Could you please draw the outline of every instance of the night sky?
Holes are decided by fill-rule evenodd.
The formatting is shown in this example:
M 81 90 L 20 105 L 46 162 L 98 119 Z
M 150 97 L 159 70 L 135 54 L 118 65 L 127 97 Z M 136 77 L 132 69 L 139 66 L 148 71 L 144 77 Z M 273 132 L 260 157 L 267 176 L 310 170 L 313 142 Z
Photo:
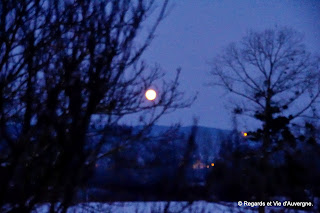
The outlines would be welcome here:
M 211 0 L 189 0 L 177 1 L 172 0 L 170 4 L 170 13 L 158 28 L 156 37 L 151 45 L 144 55 L 144 59 L 150 64 L 159 63 L 169 76 L 172 76 L 177 67 L 182 67 L 181 80 L 181 88 L 188 95 L 193 95 L 197 90 L 199 93 L 198 98 L 191 108 L 180 110 L 163 117 L 158 124 L 165 125 L 169 125 L 175 122 L 180 122 L 184 125 L 191 125 L 193 116 L 199 117 L 199 125 L 224 129 L 228 129 L 232 128 L 231 116 L 225 104 L 229 100 L 225 96 L 227 93 L 221 88 L 216 87 L 211 88 L 204 85 L 209 82 L 210 78 L 208 74 L 210 67 L 208 63 L 217 54 L 229 43 L 239 41 L 245 34 L 249 30 L 263 30 L 267 28 L 278 26 L 284 26 L 291 27 L 304 34 L 307 49 L 314 52 L 319 51 L 320 43 L 320 1 L 304 0 L 275 0 L 257 1 L 249 0 L 233 1 Z

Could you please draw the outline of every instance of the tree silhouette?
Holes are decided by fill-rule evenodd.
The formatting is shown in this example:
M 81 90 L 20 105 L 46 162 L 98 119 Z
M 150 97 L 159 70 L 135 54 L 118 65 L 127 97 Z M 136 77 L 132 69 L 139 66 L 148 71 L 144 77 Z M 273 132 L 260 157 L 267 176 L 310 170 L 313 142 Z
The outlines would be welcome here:
M 38 204 L 44 202 L 51 203 L 50 212 L 65 212 L 74 201 L 75 194 L 79 187 L 83 186 L 92 173 L 96 160 L 115 152 L 127 144 L 144 136 L 145 132 L 164 114 L 191 105 L 192 99 L 186 100 L 182 92 L 178 91 L 179 71 L 173 81 L 160 83 L 163 75 L 159 66 L 149 68 L 140 58 L 154 37 L 155 30 L 165 15 L 168 2 L 164 1 L 160 8 L 155 8 L 155 1 L 133 0 L 90 1 L 36 0 L 17 1 L 16 0 L 0 1 L 0 166 L 0 209 L 15 212 L 29 212 Z M 101 153 L 101 147 L 108 142 L 108 136 L 125 116 L 140 113 L 141 129 L 137 132 L 122 135 L 124 143 L 105 153 Z M 144 101 L 143 92 L 155 84 L 159 91 L 159 97 L 153 102 Z M 156 18 L 149 30 L 143 27 L 153 11 Z M 94 136 L 91 131 L 99 120 L 101 125 L 98 131 L 99 137 Z
M 272 159 L 279 159 L 280 150 L 285 152 L 287 169 L 282 168 L 285 174 L 289 177 L 289 173 L 293 171 L 294 159 L 297 137 L 301 134 L 295 134 L 292 129 L 293 125 L 299 123 L 299 118 L 317 119 L 315 105 L 320 95 L 319 72 L 319 60 L 306 50 L 302 37 L 298 32 L 288 28 L 276 28 L 257 32 L 250 32 L 238 43 L 232 43 L 218 56 L 213 60 L 211 74 L 214 80 L 213 85 L 223 86 L 232 96 L 235 104 L 233 113 L 239 116 L 248 116 L 261 123 L 261 127 L 248 134 L 248 139 L 262 142 L 262 146 L 252 154 L 236 151 L 235 161 L 241 161 L 237 164 L 242 163 L 252 169 L 250 173 L 244 171 L 245 180 L 252 179 L 251 183 L 247 182 L 247 186 L 255 187 L 255 193 L 250 196 L 262 201 L 272 194 L 272 184 L 276 185 L 274 165 L 271 164 Z M 295 175 L 302 171 L 297 169 Z M 265 211 L 261 207 L 260 212 Z
M 262 125 L 261 133 L 263 138 L 263 142 L 266 147 L 272 142 L 271 135 L 275 135 L 276 129 L 282 129 L 295 119 L 302 116 L 310 115 L 311 106 L 315 103 L 320 94 L 319 83 L 319 61 L 308 52 L 302 42 L 302 36 L 297 32 L 288 28 L 276 28 L 258 32 L 250 32 L 237 44 L 233 43 L 228 46 L 221 55 L 218 56 L 213 60 L 211 73 L 214 78 L 213 85 L 218 85 L 223 87 L 240 99 L 234 110 L 234 113 L 249 116 L 257 120 L 261 121 Z M 304 104 L 296 104 L 300 102 Z

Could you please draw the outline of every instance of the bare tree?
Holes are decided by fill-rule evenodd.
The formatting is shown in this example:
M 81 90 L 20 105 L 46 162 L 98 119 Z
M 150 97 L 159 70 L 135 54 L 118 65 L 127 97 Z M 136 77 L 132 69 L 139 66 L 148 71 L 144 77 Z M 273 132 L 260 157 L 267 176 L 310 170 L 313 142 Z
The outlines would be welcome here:
M 294 149 L 296 141 L 296 137 L 292 132 L 290 125 L 302 117 L 316 118 L 315 105 L 320 95 L 319 72 L 319 61 L 310 53 L 306 51 L 301 34 L 289 28 L 277 28 L 256 32 L 250 32 L 238 43 L 232 43 L 225 49 L 223 53 L 215 58 L 212 64 L 211 74 L 214 78 L 214 85 L 223 86 L 233 97 L 235 107 L 233 113 L 237 115 L 246 115 L 262 123 L 262 127 L 251 133 L 248 138 L 263 142 L 260 150 L 250 154 L 234 152 L 244 163 L 248 158 L 253 166 L 251 172 L 240 171 L 240 174 L 246 176 L 245 180 L 259 181 L 252 188 L 256 190 L 252 194 L 257 200 L 266 200 L 270 195 L 270 189 L 274 187 L 280 188 L 280 186 L 274 186 L 276 182 L 271 182 L 276 179 L 274 166 L 270 164 L 271 160 L 270 156 L 278 150 L 284 150 L 289 165 L 295 153 Z M 259 207 L 259 212 L 264 212 L 264 207 Z M 291 173 L 287 172 L 296 177 L 298 172 Z M 250 187 L 250 183 L 247 183 L 246 187 Z M 305 192 L 301 191 L 298 193 L 302 194 Z M 249 162 L 244 168 L 249 166 Z
M 247 115 L 262 122 L 262 128 L 264 137 L 263 141 L 265 145 L 269 144 L 275 122 L 281 122 L 281 118 L 286 117 L 289 119 L 284 123 L 286 124 L 299 117 L 310 115 L 311 106 L 315 103 L 318 98 L 320 93 L 319 80 L 319 61 L 308 52 L 302 42 L 303 40 L 301 34 L 291 29 L 285 28 L 276 28 L 258 32 L 250 32 L 237 44 L 233 43 L 228 46 L 221 55 L 218 56 L 213 60 L 211 73 L 215 80 L 214 84 L 225 88 L 231 93 L 237 96 L 240 100 L 234 110 L 235 114 Z
M 72 203 L 77 188 L 85 183 L 96 160 L 118 150 L 122 146 L 144 135 L 145 131 L 164 114 L 190 105 L 193 99 L 187 100 L 178 89 L 179 71 L 173 81 L 160 84 L 163 74 L 159 67 L 148 67 L 140 58 L 154 37 L 155 30 L 165 15 L 168 1 L 164 1 L 162 7 L 156 8 L 154 1 L 134 0 L 87 1 L 39 0 L 31 0 L 21 1 L 9 0 L 0 2 L 0 152 L 0 210 L 15 212 L 29 212 L 40 202 L 51 202 L 50 212 L 65 212 Z M 108 141 L 108 135 L 124 116 L 143 112 L 141 118 L 142 130 L 124 138 L 125 143 L 107 153 L 100 153 L 102 145 Z M 86 148 L 93 139 L 90 129 L 98 117 L 103 120 L 99 140 L 90 149 Z M 152 103 L 144 101 L 143 93 L 146 89 L 156 84 L 159 89 L 159 97 Z M 142 27 L 153 10 L 157 17 L 149 30 Z

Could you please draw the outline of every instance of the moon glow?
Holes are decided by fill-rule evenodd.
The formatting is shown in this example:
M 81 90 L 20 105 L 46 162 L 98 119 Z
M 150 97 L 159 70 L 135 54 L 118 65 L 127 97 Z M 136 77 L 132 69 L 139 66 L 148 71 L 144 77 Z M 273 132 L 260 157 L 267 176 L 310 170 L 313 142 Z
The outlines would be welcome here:
M 156 90 L 150 89 L 146 91 L 145 96 L 147 99 L 151 101 L 155 99 L 157 95 L 155 91 Z

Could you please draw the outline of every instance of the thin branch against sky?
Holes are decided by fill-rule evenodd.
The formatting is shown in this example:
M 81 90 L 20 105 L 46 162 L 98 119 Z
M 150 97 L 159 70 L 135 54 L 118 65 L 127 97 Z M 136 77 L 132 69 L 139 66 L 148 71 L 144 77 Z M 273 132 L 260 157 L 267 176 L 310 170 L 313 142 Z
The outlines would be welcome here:
M 172 1 L 169 7 L 172 8 L 169 14 L 164 21 L 159 27 L 156 33 L 157 36 L 152 44 L 146 52 L 144 57 L 148 63 L 159 63 L 169 76 L 175 71 L 177 67 L 181 67 L 181 85 L 187 94 L 192 94 L 196 91 L 200 92 L 197 100 L 190 109 L 185 109 L 181 110 L 162 118 L 160 124 L 168 125 L 174 122 L 180 121 L 185 125 L 191 125 L 193 116 L 199 116 L 199 125 L 223 128 L 231 128 L 231 117 L 225 103 L 229 100 L 225 98 L 223 90 L 216 88 L 214 90 L 203 85 L 209 82 L 207 80 L 210 69 L 207 63 L 227 45 L 231 42 L 237 42 L 245 35 L 248 30 L 261 30 L 276 26 L 286 26 L 291 27 L 300 32 L 304 35 L 304 40 L 308 50 L 312 52 L 317 51 L 320 44 L 320 1 L 251 1 L 247 0 L 241 1 L 199 1 L 192 0 L 188 1 Z

